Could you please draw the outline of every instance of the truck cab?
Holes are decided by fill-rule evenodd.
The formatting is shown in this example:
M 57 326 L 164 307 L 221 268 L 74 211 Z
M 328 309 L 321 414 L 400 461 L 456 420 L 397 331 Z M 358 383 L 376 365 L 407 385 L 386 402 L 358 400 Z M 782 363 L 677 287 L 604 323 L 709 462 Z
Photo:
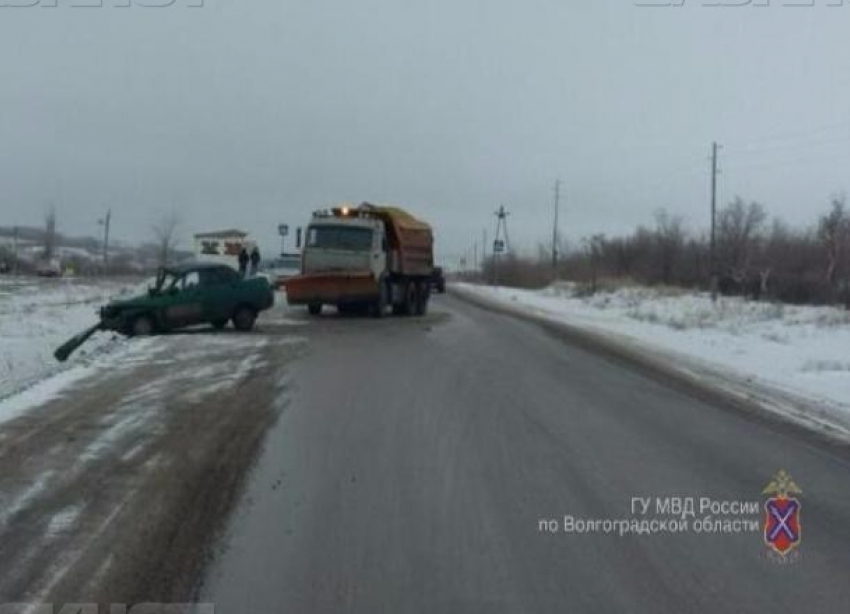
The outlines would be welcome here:
M 307 227 L 302 255 L 302 273 L 319 273 L 339 271 L 370 271 L 375 279 L 379 279 L 387 267 L 387 246 L 386 233 L 382 222 L 374 219 L 325 217 L 315 218 Z

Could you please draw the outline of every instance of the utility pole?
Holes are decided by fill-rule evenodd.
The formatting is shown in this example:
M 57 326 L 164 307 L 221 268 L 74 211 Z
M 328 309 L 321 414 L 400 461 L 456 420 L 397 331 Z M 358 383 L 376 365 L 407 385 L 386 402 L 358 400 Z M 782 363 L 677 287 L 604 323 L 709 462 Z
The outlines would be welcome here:
M 710 248 L 710 289 L 712 302 L 716 302 L 718 293 L 718 276 L 716 254 L 716 198 L 717 186 L 718 164 L 718 144 L 713 141 L 712 146 L 711 167 L 712 165 L 711 186 L 711 225 Z
M 13 226 L 13 259 L 14 257 L 13 266 L 13 272 L 16 276 L 18 273 L 19 262 L 18 255 L 18 238 L 19 230 L 18 226 Z
M 559 178 L 555 183 L 554 191 L 555 195 L 554 200 L 553 238 L 552 253 L 552 265 L 555 276 L 557 279 L 558 263 L 558 253 L 559 231 L 558 227 L 559 219 L 560 189 L 562 181 Z
M 487 230 L 485 226 L 482 231 L 482 249 L 481 268 L 482 278 L 485 271 L 486 266 L 487 250 L 486 251 L 487 243 Z
M 510 214 L 502 204 L 498 211 L 494 212 L 497 218 L 497 224 L 495 237 L 493 247 L 493 286 L 498 285 L 498 264 L 499 254 L 506 252 L 509 248 L 509 241 L 507 223 L 507 218 Z M 500 236 L 504 236 L 504 241 L 500 240 Z
M 104 272 L 107 272 L 109 260 L 109 239 L 111 219 L 111 209 L 108 209 L 105 217 L 102 221 L 104 228 L 103 253 Z

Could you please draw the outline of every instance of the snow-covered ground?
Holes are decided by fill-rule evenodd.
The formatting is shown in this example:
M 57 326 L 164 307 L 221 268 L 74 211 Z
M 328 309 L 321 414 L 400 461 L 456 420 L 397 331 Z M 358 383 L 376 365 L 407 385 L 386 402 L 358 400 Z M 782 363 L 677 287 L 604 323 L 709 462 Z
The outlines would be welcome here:
M 110 298 L 138 290 L 138 282 L 127 281 L 78 279 L 45 279 L 0 277 L 0 399 L 22 391 L 39 381 L 86 362 L 109 351 L 121 342 L 111 333 L 98 333 L 75 354 L 73 360 L 64 365 L 57 362 L 53 356 L 53 351 L 72 336 L 97 322 L 97 309 Z
M 850 312 L 834 307 L 795 306 L 749 301 L 738 298 L 720 298 L 715 306 L 708 295 L 669 289 L 627 287 L 580 297 L 576 285 L 561 283 L 539 291 L 457 284 L 458 289 L 498 302 L 515 306 L 534 314 L 633 342 L 683 357 L 696 364 L 702 364 L 816 401 L 822 401 L 844 408 L 850 415 Z

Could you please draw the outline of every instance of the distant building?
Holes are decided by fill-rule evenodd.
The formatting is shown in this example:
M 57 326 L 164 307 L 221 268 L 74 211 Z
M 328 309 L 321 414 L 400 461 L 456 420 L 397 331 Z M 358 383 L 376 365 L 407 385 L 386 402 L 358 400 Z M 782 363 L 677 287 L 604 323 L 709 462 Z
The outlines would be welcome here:
M 247 240 L 248 233 L 235 229 L 219 231 L 194 234 L 194 253 L 197 261 L 216 262 L 238 268 L 238 256 L 242 248 L 246 247 L 250 250 L 254 243 Z

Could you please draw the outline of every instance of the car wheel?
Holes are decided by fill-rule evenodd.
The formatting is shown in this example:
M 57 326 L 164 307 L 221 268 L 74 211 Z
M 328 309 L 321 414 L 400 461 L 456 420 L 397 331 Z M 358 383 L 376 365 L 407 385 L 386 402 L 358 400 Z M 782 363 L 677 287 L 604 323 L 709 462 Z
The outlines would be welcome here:
M 233 317 L 233 323 L 236 330 L 246 332 L 252 330 L 254 326 L 256 318 L 256 313 L 251 307 L 243 306 L 238 308 Z
M 312 315 L 316 316 L 321 314 L 322 308 L 322 304 L 318 303 L 312 303 L 308 305 L 308 312 Z
M 228 320 L 226 319 L 218 319 L 220 320 L 216 320 L 212 321 L 212 324 L 215 329 L 220 330 L 226 327 Z
M 133 336 L 148 336 L 154 334 L 154 323 L 150 316 L 143 315 L 134 319 L 131 330 Z

